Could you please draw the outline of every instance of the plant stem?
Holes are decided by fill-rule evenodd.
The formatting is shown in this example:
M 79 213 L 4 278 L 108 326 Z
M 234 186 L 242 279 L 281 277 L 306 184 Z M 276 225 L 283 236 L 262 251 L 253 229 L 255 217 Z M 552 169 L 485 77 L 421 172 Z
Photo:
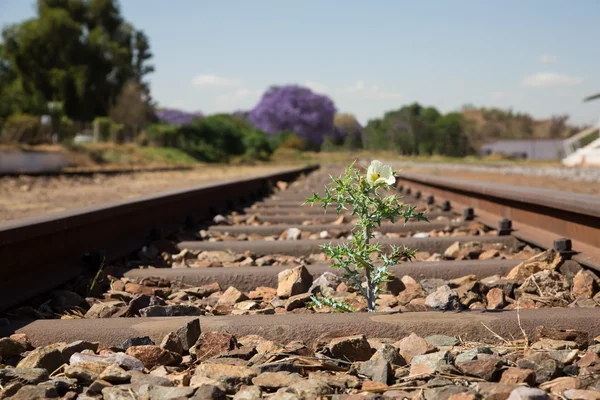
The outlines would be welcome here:
M 367 283 L 367 306 L 369 312 L 375 312 L 375 291 L 373 287 L 371 274 L 372 270 L 369 260 L 365 266 L 365 271 Z M 370 231 L 368 227 L 364 227 L 364 234 L 365 246 L 369 244 Z

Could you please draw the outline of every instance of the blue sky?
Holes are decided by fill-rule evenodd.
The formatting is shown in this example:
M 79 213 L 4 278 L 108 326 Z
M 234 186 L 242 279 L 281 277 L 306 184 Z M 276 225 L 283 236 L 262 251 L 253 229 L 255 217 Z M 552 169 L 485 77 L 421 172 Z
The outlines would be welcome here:
M 472 0 L 436 1 L 380 0 L 371 2 L 355 0 L 305 0 L 301 2 L 276 0 L 235 1 L 231 0 L 121 0 L 122 15 L 150 36 L 156 72 L 149 77 L 154 97 L 161 105 L 210 113 L 252 108 L 269 85 L 295 83 L 308 86 L 331 97 L 340 112 L 352 112 L 363 122 L 413 101 L 434 106 L 445 112 L 459 109 L 464 104 L 508 108 L 528 112 L 539 118 L 567 112 L 576 123 L 596 123 L 600 114 L 600 102 L 582 103 L 583 97 L 600 91 L 600 53 L 598 49 L 600 0 L 512 0 L 496 1 Z M 34 16 L 34 0 L 0 0 L 0 26 Z

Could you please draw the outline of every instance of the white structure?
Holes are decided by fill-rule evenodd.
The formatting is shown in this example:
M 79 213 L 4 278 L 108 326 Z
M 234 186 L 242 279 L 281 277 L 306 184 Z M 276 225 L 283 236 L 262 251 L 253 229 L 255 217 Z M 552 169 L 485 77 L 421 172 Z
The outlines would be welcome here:
M 584 130 L 569 138 L 564 141 L 565 155 L 561 163 L 566 166 L 600 166 L 600 122 L 598 125 Z M 582 145 L 583 142 L 588 144 Z

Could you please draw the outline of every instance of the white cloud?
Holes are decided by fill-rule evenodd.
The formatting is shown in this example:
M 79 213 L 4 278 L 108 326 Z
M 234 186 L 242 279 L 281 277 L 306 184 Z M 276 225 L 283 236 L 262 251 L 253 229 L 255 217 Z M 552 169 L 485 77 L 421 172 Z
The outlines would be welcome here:
M 218 95 L 215 100 L 218 105 L 224 106 L 237 107 L 246 106 L 251 103 L 257 101 L 263 91 L 257 90 L 253 90 L 246 88 L 238 88 L 235 92 L 229 93 L 222 93 Z
M 329 87 L 325 85 L 315 82 L 311 80 L 305 80 L 304 85 L 305 86 L 309 88 L 313 91 L 317 93 L 325 94 L 329 91 Z
M 378 100 L 400 99 L 404 96 L 397 92 L 383 90 L 377 85 L 367 86 L 363 80 L 358 80 L 352 85 L 350 85 L 337 90 L 338 93 L 352 94 L 356 94 L 367 99 Z
M 521 83 L 523 86 L 542 87 L 571 86 L 580 84 L 583 82 L 583 78 L 571 76 L 550 72 L 540 72 L 524 78 Z
M 553 55 L 550 55 L 546 54 L 545 55 L 541 55 L 538 59 L 540 63 L 545 64 L 555 63 L 557 61 L 557 57 Z
M 192 84 L 196 86 L 205 87 L 235 87 L 240 85 L 241 81 L 238 79 L 227 78 L 218 76 L 214 74 L 199 74 L 192 79 Z
M 494 99 L 499 99 L 504 97 L 504 93 L 500 91 L 496 91 L 491 93 L 491 97 Z

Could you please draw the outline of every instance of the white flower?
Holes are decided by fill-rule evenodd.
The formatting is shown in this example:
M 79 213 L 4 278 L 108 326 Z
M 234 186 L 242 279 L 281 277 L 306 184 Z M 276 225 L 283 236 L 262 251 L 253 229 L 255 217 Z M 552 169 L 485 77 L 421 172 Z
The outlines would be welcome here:
M 385 183 L 392 186 L 395 182 L 395 178 L 391 167 L 387 165 L 383 165 L 379 160 L 373 160 L 368 168 L 367 173 L 367 182 L 372 186 L 378 185 L 380 183 Z

